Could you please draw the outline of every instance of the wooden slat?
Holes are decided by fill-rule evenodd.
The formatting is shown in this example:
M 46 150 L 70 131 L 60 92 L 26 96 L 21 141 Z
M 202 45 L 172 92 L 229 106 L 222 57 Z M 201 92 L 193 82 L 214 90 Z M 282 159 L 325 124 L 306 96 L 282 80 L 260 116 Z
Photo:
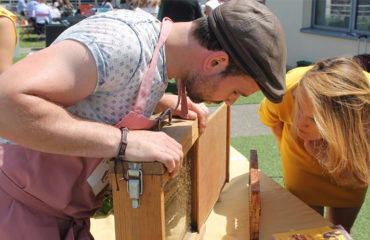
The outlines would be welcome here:
M 184 155 L 188 154 L 187 153 L 194 144 L 197 139 L 198 139 L 199 135 L 198 125 L 198 121 L 184 120 L 178 119 L 174 119 L 172 125 L 163 127 L 162 131 L 163 131 L 180 143 L 182 146 Z
M 230 146 L 227 146 L 227 109 L 226 105 L 222 105 L 218 110 L 211 115 L 208 121 L 206 131 L 199 137 L 198 141 L 195 145 L 194 174 L 193 181 L 193 228 L 199 232 L 216 202 L 223 187 L 226 181 L 227 161 L 227 150 Z
M 258 158 L 256 150 L 251 150 L 250 153 L 249 177 L 249 197 L 250 203 L 249 208 L 250 230 L 250 240 L 259 240 L 259 231 L 261 211 L 261 204 L 260 185 L 258 167 Z
M 227 130 L 226 139 L 226 182 L 229 182 L 230 178 L 230 150 L 231 142 L 230 144 L 231 138 L 231 106 L 227 106 L 227 121 L 226 132 Z M 221 125 L 220 127 L 222 127 Z

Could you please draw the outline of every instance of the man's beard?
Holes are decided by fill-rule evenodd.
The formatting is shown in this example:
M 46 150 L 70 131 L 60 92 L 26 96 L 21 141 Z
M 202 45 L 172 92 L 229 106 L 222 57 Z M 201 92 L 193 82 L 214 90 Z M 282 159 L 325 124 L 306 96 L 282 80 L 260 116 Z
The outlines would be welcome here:
M 214 84 L 210 79 L 203 76 L 199 74 L 190 73 L 183 79 L 181 80 L 185 81 L 187 96 L 195 103 L 200 103 L 205 101 L 205 97 L 207 100 L 211 100 L 211 97 L 204 91 L 209 90 L 206 92 L 213 92 L 215 88 Z

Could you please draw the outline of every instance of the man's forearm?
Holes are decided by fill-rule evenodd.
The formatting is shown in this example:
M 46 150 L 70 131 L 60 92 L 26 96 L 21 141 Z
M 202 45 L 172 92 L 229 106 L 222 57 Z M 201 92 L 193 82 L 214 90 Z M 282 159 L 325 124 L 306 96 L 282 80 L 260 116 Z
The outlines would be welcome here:
M 84 120 L 71 115 L 62 107 L 48 101 L 35 96 L 20 94 L 20 96 L 7 98 L 0 98 L 0 112 L 5 113 L 0 116 L 0 136 L 29 148 L 44 152 L 73 156 L 107 158 L 116 157 L 121 140 L 121 131 L 116 127 L 101 123 Z M 137 130 L 131 131 L 128 135 L 128 142 L 125 154 L 126 160 L 137 161 L 157 161 L 163 163 L 171 174 L 173 176 L 177 175 L 181 169 L 183 156 L 182 147 L 177 141 L 163 132 Z
M 111 157 L 115 156 L 121 137 L 120 130 L 112 126 L 96 122 L 88 121 L 73 116 L 62 107 L 38 97 L 24 94 L 1 99 L 0 104 L 0 112 L 2 113 L 0 119 L 0 137 L 7 139 L 29 148 L 45 152 L 76 156 L 91 157 Z

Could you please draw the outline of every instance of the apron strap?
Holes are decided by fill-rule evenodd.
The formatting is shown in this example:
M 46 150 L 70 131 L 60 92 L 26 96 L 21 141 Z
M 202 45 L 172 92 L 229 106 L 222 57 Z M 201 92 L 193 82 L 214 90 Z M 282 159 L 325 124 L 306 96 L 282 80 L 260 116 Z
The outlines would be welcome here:
M 152 82 L 157 63 L 159 52 L 165 41 L 169 35 L 172 27 L 173 23 L 171 19 L 167 17 L 165 17 L 162 22 L 160 35 L 159 38 L 158 42 L 154 50 L 153 56 L 148 68 L 146 70 L 144 74 L 143 79 L 140 86 L 139 91 L 134 109 L 135 112 L 140 114 L 143 112 L 150 90 L 151 90 Z
M 181 117 L 187 117 L 188 111 L 188 106 L 187 99 L 185 91 L 185 84 L 181 79 L 177 79 L 178 98 L 178 99 L 174 112 L 176 111 L 180 104 L 181 101 Z

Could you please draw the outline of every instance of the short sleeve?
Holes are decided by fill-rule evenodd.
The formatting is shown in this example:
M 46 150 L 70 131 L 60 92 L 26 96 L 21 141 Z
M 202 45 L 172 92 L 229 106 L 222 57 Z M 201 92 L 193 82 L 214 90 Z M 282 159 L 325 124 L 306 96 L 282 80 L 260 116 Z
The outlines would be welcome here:
M 269 126 L 269 127 L 274 126 L 281 122 L 280 119 L 277 104 L 273 103 L 266 98 L 264 98 L 261 102 L 259 106 L 259 114 L 260 118 L 264 125 Z
M 281 103 L 274 103 L 265 98 L 260 104 L 259 109 L 259 115 L 262 122 L 266 125 L 270 127 L 274 126 L 282 122 L 290 124 L 292 121 L 291 116 L 292 118 L 292 113 L 294 106 L 295 99 L 293 95 L 293 92 L 302 77 L 312 66 L 304 67 L 296 68 L 288 72 L 286 76 L 286 82 L 287 90 Z

